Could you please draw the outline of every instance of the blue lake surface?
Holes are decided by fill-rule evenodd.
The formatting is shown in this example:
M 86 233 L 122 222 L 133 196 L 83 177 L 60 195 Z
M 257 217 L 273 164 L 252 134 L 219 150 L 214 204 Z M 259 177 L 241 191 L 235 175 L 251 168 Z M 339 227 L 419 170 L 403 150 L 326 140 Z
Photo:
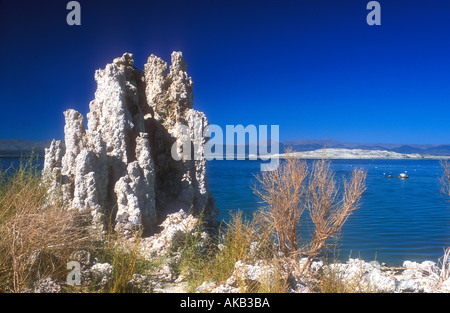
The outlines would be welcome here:
M 430 260 L 437 261 L 443 254 L 444 248 L 450 247 L 450 205 L 441 197 L 439 179 L 442 175 L 442 169 L 438 160 L 335 160 L 331 161 L 331 167 L 335 172 L 337 178 L 348 175 L 356 168 L 362 168 L 367 172 L 366 190 L 361 199 L 361 206 L 347 221 L 343 229 L 339 250 L 340 258 L 344 260 L 350 257 L 360 257 L 368 261 L 377 260 L 393 266 L 402 264 L 403 260 L 420 261 Z M 214 160 L 207 163 L 208 183 L 220 213 L 219 219 L 228 220 L 230 211 L 242 210 L 250 216 L 261 205 L 250 187 L 256 183 L 255 175 L 260 173 L 260 161 L 225 161 Z M 17 158 L 0 158 L 0 168 L 4 169 L 20 164 Z M 398 175 L 405 172 L 409 175 L 409 179 L 386 178 L 384 174 Z M 43 160 L 39 159 L 42 167 Z
M 419 261 L 431 260 L 436 261 L 443 255 L 444 249 L 450 245 L 450 204 L 445 202 L 440 192 L 441 187 L 439 179 L 442 175 L 442 169 L 438 160 L 409 160 L 331 160 L 331 167 L 335 172 L 337 178 L 350 174 L 356 168 L 362 168 L 367 172 L 366 190 L 361 199 L 361 207 L 350 216 L 343 228 L 339 251 L 340 258 L 359 257 L 368 261 L 375 260 L 392 265 L 401 265 L 404 260 Z M 260 173 L 260 161 L 221 161 L 215 160 L 208 163 L 208 181 L 221 213 L 220 218 L 227 219 L 230 211 L 238 209 L 250 213 L 256 210 L 260 204 L 254 195 L 250 186 L 255 184 L 255 174 Z M 395 176 L 406 171 L 410 179 L 386 178 L 384 174 L 391 174 Z

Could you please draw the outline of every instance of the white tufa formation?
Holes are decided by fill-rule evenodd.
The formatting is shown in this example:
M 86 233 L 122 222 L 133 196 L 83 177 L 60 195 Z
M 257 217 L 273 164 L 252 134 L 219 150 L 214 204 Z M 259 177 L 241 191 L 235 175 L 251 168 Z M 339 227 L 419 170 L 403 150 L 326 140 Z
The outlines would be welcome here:
M 87 129 L 85 129 L 84 117 L 78 112 L 70 109 L 65 112 L 65 142 L 54 140 L 46 151 L 43 173 L 50 185 L 52 196 L 56 194 L 68 207 L 90 215 L 93 227 L 102 231 L 111 226 L 117 231 L 127 235 L 141 228 L 150 235 L 167 215 L 182 210 L 194 214 L 202 213 L 208 222 L 214 222 L 218 214 L 209 191 L 206 176 L 204 150 L 207 141 L 198 136 L 209 125 L 205 115 L 193 109 L 193 82 L 186 72 L 187 66 L 180 52 L 172 52 L 172 65 L 167 73 L 167 63 L 151 54 L 143 72 L 135 68 L 132 54 L 126 53 L 101 70 L 95 72 L 97 87 L 95 98 L 89 105 L 90 111 L 87 115 Z M 174 160 L 171 155 L 171 147 L 183 138 L 177 138 L 179 127 L 187 127 L 201 157 L 190 160 Z

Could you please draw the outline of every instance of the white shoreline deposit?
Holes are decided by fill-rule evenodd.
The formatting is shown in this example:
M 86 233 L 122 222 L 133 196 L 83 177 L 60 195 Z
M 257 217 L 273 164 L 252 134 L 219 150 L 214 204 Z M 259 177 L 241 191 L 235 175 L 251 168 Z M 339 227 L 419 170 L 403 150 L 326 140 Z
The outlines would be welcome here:
M 329 273 L 330 277 L 334 277 L 348 288 L 348 292 L 375 293 L 450 293 L 450 278 L 443 273 L 443 269 L 436 262 L 426 261 L 420 263 L 408 261 L 404 261 L 402 267 L 386 267 L 375 261 L 368 262 L 360 259 L 350 259 L 344 263 L 337 263 L 325 264 L 320 260 L 313 262 L 311 268 L 313 273 Z M 196 292 L 219 293 L 235 293 L 244 292 L 237 282 L 244 281 L 249 285 L 257 283 L 264 284 L 273 282 L 276 275 L 290 275 L 292 281 L 288 293 L 315 293 L 310 287 L 317 283 L 317 277 L 311 276 L 298 276 L 288 271 L 281 273 L 270 264 L 265 264 L 261 261 L 254 264 L 247 264 L 239 260 L 235 265 L 234 272 L 225 283 L 205 282 L 197 288 Z M 301 264 L 307 259 L 302 259 Z
M 295 158 L 306 159 L 377 159 L 446 159 L 450 159 L 450 156 L 444 156 L 424 154 L 411 154 L 399 153 L 391 151 L 383 150 L 373 150 L 351 149 L 332 148 L 328 149 L 320 149 L 311 151 L 299 152 L 293 152 L 289 154 Z M 274 157 L 284 158 L 288 155 L 285 153 L 283 154 L 279 154 L 271 156 Z

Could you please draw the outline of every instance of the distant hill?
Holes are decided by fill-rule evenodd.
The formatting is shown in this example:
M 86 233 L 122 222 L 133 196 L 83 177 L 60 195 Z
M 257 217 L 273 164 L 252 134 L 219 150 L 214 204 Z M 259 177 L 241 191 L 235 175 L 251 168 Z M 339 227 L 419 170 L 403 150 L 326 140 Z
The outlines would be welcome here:
M 21 156 L 29 154 L 33 151 L 40 156 L 44 156 L 44 149 L 50 146 L 51 140 L 41 141 L 35 141 L 12 139 L 0 139 L 0 156 Z
M 376 150 L 382 150 L 406 154 L 417 154 L 438 155 L 445 156 L 450 155 L 450 144 L 435 145 L 427 144 L 403 144 L 381 143 L 366 143 L 344 142 L 331 139 L 308 140 L 302 139 L 297 140 L 287 141 L 281 143 L 280 150 L 284 151 L 289 147 L 296 152 L 303 152 L 326 148 L 347 149 Z
M 418 154 L 431 155 L 450 156 L 450 144 L 435 145 L 427 144 L 403 144 L 381 143 L 367 143 L 345 142 L 327 138 L 318 140 L 302 139 L 281 142 L 279 152 L 284 153 L 287 148 L 291 148 L 294 152 L 303 152 L 312 151 L 325 148 L 334 149 L 348 149 L 371 150 L 382 150 L 405 154 Z M 40 156 L 44 156 L 44 149 L 50 146 L 51 140 L 41 141 L 34 141 L 11 139 L 0 139 L 0 156 L 20 156 L 28 154 L 32 151 L 36 152 Z M 245 154 L 248 155 L 249 151 L 249 145 L 245 145 Z M 270 143 L 267 151 L 271 151 Z M 224 156 L 226 149 L 224 145 Z

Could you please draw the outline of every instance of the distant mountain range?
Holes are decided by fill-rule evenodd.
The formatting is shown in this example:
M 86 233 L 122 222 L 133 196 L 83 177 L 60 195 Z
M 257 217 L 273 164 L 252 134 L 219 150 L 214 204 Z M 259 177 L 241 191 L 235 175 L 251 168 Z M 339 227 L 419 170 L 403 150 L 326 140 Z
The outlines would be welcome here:
M 50 146 L 51 140 L 41 141 L 34 141 L 11 139 L 0 139 L 0 156 L 21 156 L 29 154 L 33 151 L 40 156 L 44 156 L 44 149 Z
M 285 151 L 287 147 L 291 147 L 293 151 L 298 152 L 312 151 L 314 150 L 326 148 L 351 149 L 372 150 L 382 150 L 406 154 L 415 154 L 438 155 L 445 156 L 450 155 L 450 144 L 433 145 L 431 144 L 402 144 L 380 143 L 366 143 L 344 142 L 331 139 L 310 140 L 302 139 L 282 142 L 279 150 Z
M 336 149 L 382 150 L 406 154 L 418 154 L 431 155 L 450 156 L 450 144 L 433 145 L 431 144 L 402 144 L 380 143 L 366 143 L 346 142 L 330 139 L 320 139 L 316 140 L 304 139 L 286 141 L 280 143 L 280 153 L 285 152 L 289 147 L 295 152 L 301 152 L 312 151 L 325 148 Z M 44 149 L 50 145 L 51 140 L 41 141 L 34 141 L 11 139 L 0 139 L 0 156 L 20 156 L 24 154 L 28 154 L 34 150 L 39 156 L 44 156 Z M 250 149 L 246 144 L 246 155 Z M 271 150 L 269 146 L 269 151 Z

